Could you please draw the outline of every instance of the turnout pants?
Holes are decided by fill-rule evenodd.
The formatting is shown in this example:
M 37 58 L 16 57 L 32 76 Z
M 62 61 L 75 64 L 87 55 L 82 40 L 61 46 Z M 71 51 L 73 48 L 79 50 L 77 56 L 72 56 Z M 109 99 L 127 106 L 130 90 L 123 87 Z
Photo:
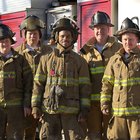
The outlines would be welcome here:
M 101 111 L 100 104 L 99 102 L 95 102 L 93 103 L 92 103 L 89 114 L 88 113 L 87 124 L 87 128 L 85 128 L 83 129 L 87 131 L 87 134 L 88 140 L 106 140 L 107 138 L 106 139 L 108 123 L 111 117 L 110 115 L 103 115 Z
M 25 140 L 35 140 L 36 134 L 37 121 L 38 120 L 34 119 L 32 115 L 31 115 L 25 118 L 25 127 L 24 134 Z
M 108 134 L 107 135 L 109 140 L 140 140 L 140 117 L 136 116 L 128 117 L 120 117 L 114 116 L 116 117 L 112 117 L 109 123 L 108 132 Z
M 40 133 L 40 139 L 43 140 L 62 140 L 62 137 L 66 138 L 64 139 L 67 140 L 84 140 L 84 134 L 82 129 L 79 124 L 77 120 L 77 115 L 73 114 L 50 114 L 46 113 L 43 118 L 43 121 Z
M 19 107 L 15 106 L 10 107 L 6 106 L 8 107 L 0 107 L 0 140 L 4 140 L 6 135 L 6 140 L 21 140 L 23 139 L 24 131 L 24 116 L 23 107 Z

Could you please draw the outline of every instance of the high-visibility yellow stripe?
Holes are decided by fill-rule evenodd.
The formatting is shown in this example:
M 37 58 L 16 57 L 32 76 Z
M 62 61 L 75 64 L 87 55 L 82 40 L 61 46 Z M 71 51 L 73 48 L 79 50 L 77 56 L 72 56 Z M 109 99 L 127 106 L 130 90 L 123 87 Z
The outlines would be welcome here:
M 140 106 L 136 106 L 138 107 L 134 107 L 120 108 L 113 108 L 113 110 L 112 110 L 114 115 L 117 116 L 125 116 L 138 115 L 140 114 Z
M 140 85 L 140 78 L 138 78 L 140 77 L 136 78 L 132 77 L 134 78 L 120 80 L 116 79 L 115 78 L 114 86 L 121 86 L 119 85 L 123 86 L 127 86 Z
M 62 113 L 66 113 L 77 114 L 79 110 L 79 109 L 75 107 L 63 106 L 59 106 L 58 110 L 54 111 L 50 110 L 48 107 L 44 107 L 44 105 L 42 108 L 43 112 L 47 112 L 51 114 Z
M 36 64 L 33 64 L 29 66 L 31 66 L 31 68 L 35 68 L 39 65 Z
M 31 72 L 31 68 L 28 66 L 24 67 L 23 68 L 23 73 L 26 73 L 24 74 L 29 73 L 30 70 Z
M 109 75 L 104 75 L 103 77 L 103 81 L 109 81 L 113 86 L 114 82 L 114 77 L 113 77 Z
M 100 94 L 91 94 L 91 100 L 94 101 L 99 101 L 100 99 Z
M 78 86 L 79 82 L 78 79 L 70 78 L 64 79 L 66 78 L 54 77 L 47 77 L 47 84 L 50 85 L 56 85 L 54 84 L 64 85 L 68 84 L 69 85 L 73 85 Z
M 90 79 L 87 77 L 79 77 L 79 84 L 90 84 Z
M 13 99 L 9 101 L 1 100 L 0 105 L 1 106 L 10 106 L 21 105 L 23 102 L 21 98 L 16 98 L 18 99 Z
M 16 76 L 15 72 L 8 72 L 0 71 L 0 78 L 15 78 Z
M 85 77 L 80 77 L 78 81 L 78 79 L 71 78 L 67 78 L 55 77 L 47 77 L 47 84 L 52 85 L 50 84 L 55 85 L 53 84 L 65 85 L 65 84 L 78 86 L 80 84 L 90 84 L 90 82 L 89 78 Z M 36 74 L 34 80 L 39 81 L 37 80 L 41 81 L 45 81 L 46 79 L 46 75 L 44 75 Z
M 102 102 L 107 101 L 111 101 L 111 95 L 107 94 L 101 94 L 101 99 L 100 97 L 101 101 Z
M 37 104 L 40 103 L 42 95 L 40 94 L 36 95 L 36 93 L 34 96 L 34 93 L 31 100 L 32 104 L 36 104 L 37 102 Z
M 115 85 L 113 86 L 125 86 L 123 87 L 127 86 L 140 85 L 140 78 L 138 77 L 134 78 L 136 77 L 133 77 L 129 79 L 121 79 L 123 80 L 119 79 L 115 79 L 115 81 L 113 77 L 108 75 L 104 75 L 103 77 L 103 81 L 107 81 L 106 80 L 113 84 Z
M 46 79 L 46 75 L 41 74 L 37 74 L 34 76 L 34 80 L 37 81 L 45 81 Z
M 103 66 L 99 66 L 101 67 L 96 67 L 90 68 L 90 73 L 93 74 L 99 74 L 104 73 L 105 69 L 105 67 Z

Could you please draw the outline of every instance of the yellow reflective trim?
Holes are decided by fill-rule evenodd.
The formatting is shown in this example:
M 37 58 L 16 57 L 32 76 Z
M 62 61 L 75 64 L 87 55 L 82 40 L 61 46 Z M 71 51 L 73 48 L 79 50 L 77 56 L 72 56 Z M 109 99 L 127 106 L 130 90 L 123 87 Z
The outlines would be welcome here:
M 57 84 L 62 85 L 73 85 L 78 86 L 79 82 L 78 83 L 78 79 L 71 78 L 67 78 L 66 80 L 66 78 L 56 77 L 47 77 L 47 84 L 49 85 L 53 85 Z
M 42 95 L 41 94 L 35 95 L 33 93 L 31 101 L 32 103 L 33 104 L 40 103 Z
M 136 106 L 138 107 L 134 107 L 120 108 L 113 108 L 113 110 L 112 110 L 114 115 L 117 116 L 125 116 L 138 115 L 140 114 L 140 106 Z
M 75 107 L 63 106 L 59 106 L 58 110 L 55 111 L 51 110 L 47 107 L 43 106 L 42 108 L 43 112 L 48 112 L 50 114 L 65 113 L 77 114 L 79 110 L 79 109 Z
M 15 72 L 8 72 L 0 71 L 0 78 L 15 78 L 16 76 Z
M 29 66 L 25 66 L 24 68 L 23 66 L 23 73 L 27 73 L 32 70 L 31 69 Z
M 47 77 L 47 84 L 50 85 L 52 84 L 53 85 L 57 84 L 62 85 L 71 85 L 78 86 L 80 84 L 90 84 L 89 78 L 84 77 L 80 78 L 78 79 L 80 80 L 72 78 L 68 78 L 54 77 Z
M 103 93 L 102 93 L 100 98 L 101 102 L 107 101 L 111 101 L 111 95 L 106 93 L 107 94 Z
M 123 87 L 127 86 L 140 85 L 140 78 L 139 77 L 137 78 L 132 77 L 134 78 L 120 80 L 116 79 L 115 78 L 114 86 L 125 86 Z
M 91 94 L 91 100 L 94 101 L 99 101 L 100 99 L 100 94 Z
M 103 81 L 109 81 L 113 86 L 114 82 L 114 77 L 113 77 L 109 75 L 104 75 L 103 77 Z
M 22 105 L 22 100 L 24 99 L 18 98 L 17 99 L 13 99 L 9 101 L 2 100 L 2 102 L 0 102 L 0 106 L 9 106 Z
M 81 104 L 84 106 L 90 106 L 90 100 L 87 98 L 82 98 L 81 100 Z
M 45 81 L 46 79 L 46 75 L 38 74 L 37 73 L 34 77 L 34 80 L 37 81 Z
M 90 79 L 87 77 L 79 77 L 79 84 L 90 84 Z
M 103 66 L 99 66 L 101 67 L 94 67 L 90 68 L 90 73 L 93 74 L 99 74 L 104 73 L 105 69 L 105 67 Z
M 31 68 L 37 68 L 38 65 L 37 64 L 33 64 L 32 63 Z

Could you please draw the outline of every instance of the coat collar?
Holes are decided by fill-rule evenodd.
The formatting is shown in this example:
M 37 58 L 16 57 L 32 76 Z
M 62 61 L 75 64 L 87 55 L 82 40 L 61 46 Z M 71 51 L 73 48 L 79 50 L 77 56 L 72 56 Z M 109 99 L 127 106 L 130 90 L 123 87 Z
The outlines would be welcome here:
M 140 55 L 140 49 L 138 47 L 134 47 L 136 48 L 132 49 L 130 53 L 136 55 Z M 122 56 L 126 53 L 125 52 L 124 48 L 122 48 L 117 52 L 116 53 Z
M 58 43 L 57 48 L 59 51 L 60 56 L 62 54 L 70 53 L 72 51 L 73 47 L 74 46 L 67 47 L 69 48 L 64 48 L 60 45 Z
M 29 44 L 24 43 L 21 45 L 21 50 L 23 53 L 33 51 L 26 46 Z M 32 49 L 40 53 L 42 49 L 41 45 L 39 45 L 38 48 L 34 49 Z
M 87 53 L 95 48 L 95 43 L 96 45 L 97 41 L 95 37 L 92 37 L 92 38 L 88 40 L 86 44 L 82 47 L 80 51 L 83 52 L 85 53 L 83 54 L 87 54 Z M 116 41 L 115 38 L 116 37 L 110 36 L 109 35 L 106 43 L 104 46 L 104 48 L 112 47 L 112 46 L 115 42 Z
M 9 58 L 6 58 L 4 59 L 15 58 L 19 57 L 19 55 L 12 47 L 11 49 L 11 54 Z M 0 54 L 0 58 L 4 58 L 5 57 L 4 56 Z

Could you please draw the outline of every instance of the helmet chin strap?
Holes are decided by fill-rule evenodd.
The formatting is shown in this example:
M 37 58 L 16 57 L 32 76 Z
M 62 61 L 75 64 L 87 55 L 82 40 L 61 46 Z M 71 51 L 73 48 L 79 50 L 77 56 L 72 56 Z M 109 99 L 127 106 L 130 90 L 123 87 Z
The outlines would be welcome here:
M 70 48 L 72 46 L 74 46 L 74 42 L 70 43 L 72 44 L 66 47 L 59 43 L 59 41 L 56 42 L 65 49 Z

